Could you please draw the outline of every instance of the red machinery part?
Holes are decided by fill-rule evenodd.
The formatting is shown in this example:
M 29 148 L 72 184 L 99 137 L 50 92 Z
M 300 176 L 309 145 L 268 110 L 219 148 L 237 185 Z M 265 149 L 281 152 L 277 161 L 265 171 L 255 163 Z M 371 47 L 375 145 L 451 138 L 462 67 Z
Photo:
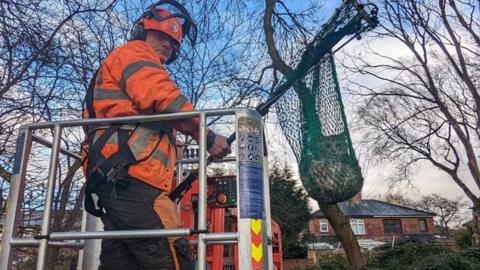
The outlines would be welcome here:
M 228 199 L 226 195 L 222 193 L 217 196 L 217 201 L 216 199 L 217 204 L 222 204 L 222 205 L 227 203 Z
M 209 177 L 207 180 L 207 199 L 208 203 L 207 214 L 207 225 L 210 232 L 237 232 L 236 183 L 236 176 L 220 176 L 218 177 Z M 219 270 L 233 269 L 239 270 L 236 245 L 218 245 L 209 244 L 207 250 L 207 259 L 208 269 Z M 197 225 L 198 195 L 198 181 L 195 181 L 191 188 L 184 196 L 180 202 L 180 214 L 185 228 L 192 228 L 196 229 Z M 281 232 L 278 223 L 272 220 L 272 231 L 273 261 L 275 268 L 279 270 L 283 269 L 282 260 L 282 253 Z M 192 254 L 196 254 L 195 246 L 192 244 Z M 196 236 L 191 236 L 189 240 L 197 240 Z

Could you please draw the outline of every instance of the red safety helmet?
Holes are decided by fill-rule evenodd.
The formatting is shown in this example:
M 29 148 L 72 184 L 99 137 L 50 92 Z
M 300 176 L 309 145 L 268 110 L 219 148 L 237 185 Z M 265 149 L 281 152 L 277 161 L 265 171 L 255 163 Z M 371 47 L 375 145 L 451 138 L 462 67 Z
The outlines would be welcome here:
M 196 27 L 189 14 L 184 7 L 175 1 L 171 0 L 163 0 L 149 6 L 139 19 L 137 19 L 131 33 L 131 40 L 145 40 L 146 36 L 147 30 L 156 30 L 164 33 L 171 37 L 175 42 L 171 57 L 167 60 L 166 64 L 173 62 L 178 57 L 180 46 L 185 36 L 189 38 L 191 45 L 194 46 L 196 38 Z
M 147 17 L 143 18 L 140 22 L 142 23 L 145 30 L 156 30 L 162 32 L 166 34 L 176 41 L 178 47 L 182 43 L 183 33 L 183 29 L 179 19 L 171 14 L 168 10 L 162 9 L 156 9 L 152 18 Z

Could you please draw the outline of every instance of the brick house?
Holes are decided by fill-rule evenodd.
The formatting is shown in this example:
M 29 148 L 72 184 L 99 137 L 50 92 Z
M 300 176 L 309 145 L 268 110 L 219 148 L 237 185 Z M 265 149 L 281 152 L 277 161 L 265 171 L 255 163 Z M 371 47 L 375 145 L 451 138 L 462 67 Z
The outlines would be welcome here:
M 377 200 L 369 199 L 362 200 L 358 194 L 352 201 L 347 201 L 338 204 L 343 213 L 350 219 L 350 223 L 353 231 L 359 240 L 361 246 L 372 245 L 380 245 L 393 239 L 401 239 L 411 237 L 429 236 L 433 238 L 434 230 L 434 223 L 433 218 L 435 214 L 389 203 Z M 331 226 L 321 211 L 313 212 L 313 217 L 309 224 L 310 242 L 315 242 L 321 246 L 321 243 L 334 245 L 338 244 L 338 240 Z

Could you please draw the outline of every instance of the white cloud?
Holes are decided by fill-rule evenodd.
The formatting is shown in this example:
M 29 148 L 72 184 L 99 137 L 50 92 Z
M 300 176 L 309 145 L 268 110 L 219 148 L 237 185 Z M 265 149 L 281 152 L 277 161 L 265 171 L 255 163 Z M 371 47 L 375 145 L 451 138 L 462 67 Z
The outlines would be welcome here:
M 410 57 L 413 55 L 406 46 L 394 38 L 384 38 L 382 39 L 366 39 L 359 42 L 353 41 L 349 44 L 340 52 L 336 55 L 337 61 L 337 70 L 341 88 L 344 89 L 348 87 L 348 80 L 360 83 L 369 87 L 376 88 L 384 86 L 385 82 L 369 76 L 358 74 L 352 74 L 346 71 L 339 63 L 343 62 L 346 66 L 354 64 L 346 55 L 362 56 L 362 59 L 370 63 L 385 63 L 385 59 L 365 52 L 367 47 L 373 51 L 392 58 L 397 59 Z M 468 201 L 468 199 L 461 189 L 454 182 L 449 175 L 430 164 L 426 164 L 421 167 L 411 178 L 413 186 L 409 185 L 404 185 L 397 187 L 404 192 L 406 196 L 412 199 L 417 199 L 422 196 L 435 193 L 450 199 L 454 199 L 461 197 Z M 389 189 L 391 176 L 394 169 L 393 165 L 394 161 L 386 162 L 379 164 L 372 164 L 367 161 L 361 159 L 365 157 L 360 156 L 360 161 L 364 166 L 364 170 L 365 182 L 363 190 L 364 198 L 373 197 L 387 193 Z M 352 123 L 353 115 L 351 100 L 348 95 L 343 95 L 344 100 L 350 127 L 355 123 Z M 471 178 L 469 178 L 465 167 L 463 176 L 467 178 L 467 185 L 475 191 L 478 195 L 478 189 Z M 359 142 L 363 134 L 351 128 L 353 142 Z M 357 156 L 362 146 L 356 145 Z

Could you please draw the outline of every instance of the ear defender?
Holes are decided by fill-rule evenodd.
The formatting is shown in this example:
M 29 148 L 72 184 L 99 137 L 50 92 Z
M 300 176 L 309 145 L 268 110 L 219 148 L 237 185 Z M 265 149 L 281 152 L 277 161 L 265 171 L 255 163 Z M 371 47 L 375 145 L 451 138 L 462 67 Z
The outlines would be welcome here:
M 138 22 L 140 23 L 136 23 L 136 24 L 132 30 L 131 33 L 129 41 L 130 40 L 145 40 L 146 36 L 146 32 L 144 28 L 142 23 Z

